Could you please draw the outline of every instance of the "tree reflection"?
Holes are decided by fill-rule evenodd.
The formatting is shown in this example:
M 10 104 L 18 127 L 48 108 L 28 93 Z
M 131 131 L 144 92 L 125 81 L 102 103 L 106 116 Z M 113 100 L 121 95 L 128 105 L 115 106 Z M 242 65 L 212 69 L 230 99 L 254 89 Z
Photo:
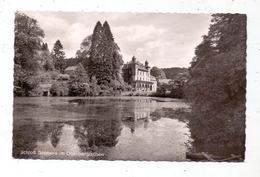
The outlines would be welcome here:
M 62 132 L 62 128 L 64 124 L 60 123 L 52 122 L 39 122 L 35 121 L 32 119 L 25 119 L 17 121 L 19 120 L 14 121 L 13 128 L 13 157 L 16 158 L 32 158 L 32 154 L 24 154 L 20 152 L 25 151 L 32 151 L 36 148 L 37 144 L 37 141 L 43 142 L 47 141 L 49 136 L 52 146 L 55 147 L 58 145 Z
M 64 125 L 67 124 L 74 126 L 74 137 L 77 141 L 79 147 L 82 152 L 95 151 L 99 148 L 106 147 L 113 147 L 117 145 L 118 141 L 118 136 L 120 136 L 122 128 L 122 123 L 129 127 L 132 133 L 135 133 L 137 127 L 142 127 L 146 129 L 149 127 L 149 120 L 153 121 L 153 117 L 150 117 L 150 101 L 147 99 L 134 100 L 128 99 L 118 99 L 115 98 L 111 99 L 81 99 L 70 101 L 69 104 L 51 105 L 51 111 L 55 110 L 54 114 L 60 115 L 70 112 L 82 113 L 80 115 L 81 121 L 76 117 L 72 117 L 72 119 L 67 119 L 61 122 L 45 122 L 38 119 L 23 119 L 14 120 L 13 129 L 13 157 L 18 158 L 38 158 L 34 156 L 21 154 L 21 150 L 28 150 L 32 151 L 37 148 L 37 145 L 42 146 L 46 145 L 49 149 L 49 142 L 55 149 L 59 148 L 60 139 L 67 136 L 71 138 L 71 134 L 63 136 L 62 133 Z M 63 143 L 69 143 L 69 141 L 67 142 L 62 140 Z M 81 119 L 85 117 L 85 121 Z M 45 144 L 41 144 L 42 141 Z
M 103 146 L 110 147 L 114 147 L 117 143 L 118 142 L 117 138 L 121 133 L 122 128 L 121 125 L 120 121 L 116 119 L 92 119 L 90 120 L 86 120 L 83 122 L 74 122 L 74 137 L 79 140 L 78 141 L 78 145 L 81 149 L 82 152 L 86 152 L 88 150 L 93 150 L 97 147 Z
M 62 133 L 62 129 L 63 125 L 57 124 L 59 125 L 55 124 L 52 124 L 53 129 L 51 133 L 50 134 L 51 145 L 52 143 L 53 147 L 56 147 L 58 144 L 60 140 L 60 137 Z
M 88 100 L 91 104 L 91 109 L 93 105 L 94 110 L 89 110 L 88 114 L 86 114 L 87 120 L 74 122 L 72 123 L 74 126 L 74 136 L 78 141 L 78 145 L 83 153 L 89 150 L 95 150 L 95 148 L 103 146 L 108 147 L 114 147 L 118 141 L 117 137 L 121 134 L 122 127 L 121 126 L 121 120 L 123 112 L 123 106 L 118 103 L 116 104 L 109 104 L 108 101 L 110 100 L 99 100 L 97 103 L 97 100 Z M 79 106 L 86 104 L 79 100 Z M 95 118 L 88 119 L 91 115 L 95 115 Z
M 38 140 L 42 142 L 46 142 L 48 139 L 49 138 L 51 143 L 53 147 L 57 147 L 58 144 L 60 140 L 60 137 L 62 133 L 62 128 L 64 125 L 64 123 L 50 122 L 43 122 L 43 128 L 40 129 L 38 135 Z
M 23 151 L 33 151 L 36 146 L 36 143 L 38 139 L 37 135 L 39 131 L 38 130 L 36 124 L 36 122 L 32 119 L 25 119 L 17 121 L 19 120 L 14 121 L 13 126 L 13 157 L 16 158 L 29 158 L 27 157 L 31 155 L 20 153 Z

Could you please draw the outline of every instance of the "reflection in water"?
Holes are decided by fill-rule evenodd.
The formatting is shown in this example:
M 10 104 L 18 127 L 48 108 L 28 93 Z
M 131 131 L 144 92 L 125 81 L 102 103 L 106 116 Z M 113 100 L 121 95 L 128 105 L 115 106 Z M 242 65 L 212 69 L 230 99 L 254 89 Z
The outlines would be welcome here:
M 123 124 L 130 128 L 132 134 L 133 133 L 134 133 L 136 128 L 139 127 L 143 126 L 146 130 L 150 121 L 151 121 L 150 116 L 151 108 L 153 103 L 154 105 L 155 101 L 147 99 L 135 99 L 137 100 L 133 100 L 133 105 L 134 109 L 130 111 L 127 108 L 124 112 L 124 114 L 122 118 L 122 122 L 125 123 Z
M 13 157 L 18 158 L 25 158 L 29 156 L 20 152 L 22 152 L 24 150 L 32 151 L 36 146 L 36 143 L 38 138 L 37 136 L 39 131 L 38 130 L 36 126 L 36 122 L 32 119 L 26 119 L 22 120 L 18 120 L 13 123 Z
M 18 158 L 44 158 L 73 159 L 106 159 L 113 160 L 117 159 L 130 160 L 185 160 L 185 154 L 186 150 L 184 145 L 190 137 L 186 134 L 188 130 L 185 123 L 170 119 L 162 118 L 161 119 L 150 117 L 150 113 L 163 104 L 143 98 L 139 99 L 108 98 L 104 99 L 80 99 L 68 100 L 68 104 L 60 103 L 56 100 L 54 105 L 42 104 L 35 107 L 28 107 L 29 110 L 24 115 L 28 116 L 36 107 L 42 114 L 44 110 L 47 114 L 40 119 L 41 115 L 35 116 L 35 110 L 31 119 L 27 119 L 17 115 L 23 115 L 24 109 L 20 109 L 19 104 L 14 106 L 13 153 L 13 157 Z M 103 154 L 103 156 L 72 156 L 72 154 L 88 153 L 91 152 L 97 152 Z M 20 153 L 25 151 L 30 151 L 36 153 Z M 55 118 L 60 115 L 64 115 L 64 117 Z M 51 117 L 46 116 L 51 115 Z
M 93 150 L 94 148 L 102 146 L 111 147 L 115 146 L 117 143 L 117 138 L 120 134 L 122 127 L 121 129 L 121 124 L 119 120 L 107 119 L 109 120 L 86 120 L 83 122 L 77 122 L 73 123 L 73 124 L 75 128 L 74 137 L 78 140 L 78 144 L 81 149 L 82 152 L 86 152 L 88 150 Z
M 60 158 L 62 159 L 67 156 L 66 155 L 64 156 L 58 155 L 62 152 L 66 153 L 67 152 L 79 152 L 79 148 L 77 145 L 77 140 L 73 137 L 74 131 L 74 127 L 68 124 L 61 125 L 61 123 L 59 127 L 61 127 L 59 135 L 59 140 L 57 144 L 53 144 L 52 139 L 53 138 L 52 134 L 49 134 L 47 138 L 47 141 L 43 142 L 41 141 L 37 141 L 37 146 L 34 150 L 37 152 L 38 158 L 43 158 L 41 159 L 50 158 Z M 52 131 L 56 132 L 56 128 Z
M 58 125 L 57 127 L 57 124 L 55 130 L 54 128 L 50 135 L 51 143 L 53 146 L 54 147 L 56 147 L 59 142 L 60 138 L 60 137 L 62 133 L 61 128 L 62 130 L 63 125 Z
M 130 160 L 152 160 L 157 161 L 161 160 L 168 161 L 182 161 L 186 160 L 185 157 L 186 148 L 184 143 L 188 141 L 189 136 L 184 134 L 188 132 L 188 127 L 185 127 L 185 123 L 170 119 L 164 118 L 154 121 L 150 122 L 148 128 L 146 129 L 142 126 L 136 128 L 133 135 L 127 126 L 123 127 L 119 140 L 117 145 L 110 150 L 108 154 L 109 159 Z

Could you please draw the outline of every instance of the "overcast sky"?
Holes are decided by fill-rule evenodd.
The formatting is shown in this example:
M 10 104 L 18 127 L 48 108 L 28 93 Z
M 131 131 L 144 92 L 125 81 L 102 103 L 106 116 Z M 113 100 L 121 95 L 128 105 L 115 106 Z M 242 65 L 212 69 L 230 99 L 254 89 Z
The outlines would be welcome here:
M 202 40 L 201 36 L 207 34 L 211 18 L 211 14 L 188 14 L 166 13 L 112 13 L 68 12 L 33 12 L 25 11 L 24 13 L 31 17 L 35 18 L 38 22 L 40 27 L 44 30 L 45 34 L 44 42 L 47 42 L 50 50 L 52 50 L 54 43 L 59 39 L 63 45 L 67 58 L 74 57 L 76 52 L 80 48 L 80 44 L 85 37 L 93 33 L 94 27 L 97 21 L 100 21 L 103 25 L 104 21 L 108 21 L 116 43 L 119 45 L 124 62 L 131 60 L 132 56 L 135 55 L 138 61 L 143 62 L 147 60 L 151 66 L 156 66 L 160 68 L 175 67 L 188 67 L 191 60 L 194 55 L 194 49 Z

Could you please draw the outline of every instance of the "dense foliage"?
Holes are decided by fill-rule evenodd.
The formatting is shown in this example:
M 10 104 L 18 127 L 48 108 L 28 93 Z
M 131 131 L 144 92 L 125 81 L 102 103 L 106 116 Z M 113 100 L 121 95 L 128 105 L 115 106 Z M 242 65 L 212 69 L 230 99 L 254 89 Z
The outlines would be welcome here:
M 76 58 L 69 59 L 65 59 L 65 53 L 63 47 L 59 39 L 56 41 L 51 52 L 49 53 L 48 44 L 43 42 L 44 32 L 39 26 L 36 20 L 22 13 L 17 12 L 15 15 L 15 42 L 14 46 L 15 50 L 14 64 L 14 96 L 42 96 L 45 91 L 49 89 L 51 96 L 83 96 L 114 95 L 118 88 L 123 89 L 125 86 L 121 74 L 121 68 L 123 64 L 122 56 L 119 52 L 120 50 L 118 46 L 114 41 L 113 35 L 107 22 L 102 25 L 98 22 L 92 35 L 87 36 L 83 41 L 79 49 L 76 53 Z M 74 66 L 77 65 L 76 70 L 69 75 L 64 73 L 67 66 Z
M 15 15 L 15 28 L 14 33 L 15 31 L 14 52 L 15 50 L 14 59 L 14 96 L 27 96 L 32 95 L 32 90 L 36 89 L 41 79 L 41 73 L 39 73 L 43 68 L 43 64 L 45 64 L 49 59 L 48 55 L 48 51 L 44 50 L 44 51 L 41 50 L 42 46 L 41 44 L 44 36 L 44 32 L 38 25 L 37 20 L 33 19 L 22 13 L 16 12 Z M 52 69 L 51 62 L 49 62 L 45 69 Z
M 150 74 L 156 78 L 158 82 L 158 79 L 166 79 L 166 78 L 165 74 L 163 70 L 155 66 L 153 66 L 150 71 Z
M 158 83 L 157 90 L 153 95 L 159 97 L 168 97 L 181 99 L 184 98 L 184 88 L 187 82 L 190 77 L 188 73 L 178 73 L 174 78 L 167 83 Z
M 66 65 L 66 69 L 68 66 L 75 66 L 80 63 L 82 63 L 83 59 L 82 61 L 82 58 L 69 58 L 65 60 Z
M 85 37 L 80 45 L 80 49 L 78 50 L 77 50 L 76 54 L 76 58 L 81 58 L 85 59 L 89 57 L 90 53 L 90 49 L 92 42 L 92 35 L 88 35 L 90 36 Z
M 243 154 L 245 145 L 245 127 L 246 77 L 246 15 L 238 14 L 214 14 L 212 20 L 212 24 L 207 35 L 203 36 L 203 41 L 196 47 L 195 56 L 192 61 L 189 69 L 191 78 L 188 82 L 185 93 L 192 109 L 189 125 L 191 129 L 191 135 L 195 142 L 196 143 L 205 144 L 205 146 L 211 144 L 216 144 L 235 149 L 238 153 Z
M 167 84 L 165 84 L 165 83 L 158 86 L 156 92 L 152 94 L 152 96 L 161 97 L 166 97 L 182 99 L 184 96 L 184 91 L 182 87 L 175 85 L 174 86 L 174 82 Z
M 54 96 L 67 96 L 69 91 L 68 88 L 68 86 L 66 82 L 57 82 L 53 84 L 52 83 L 50 90 L 51 95 Z
M 85 69 L 83 68 L 82 64 L 79 63 L 77 66 L 76 70 L 70 76 L 69 93 L 70 96 L 87 96 L 90 89 L 89 86 L 89 78 L 87 74 Z
M 37 20 L 31 18 L 24 14 L 17 12 L 15 14 L 15 41 L 14 45 L 15 47 L 15 51 L 14 62 L 19 65 L 24 69 L 33 74 L 35 71 L 39 66 L 35 60 L 34 59 L 34 55 L 36 54 L 36 50 L 40 50 L 41 48 L 41 43 L 44 36 L 44 32 L 38 25 L 38 24 Z
M 188 73 L 189 71 L 187 68 L 173 67 L 169 68 L 162 68 L 160 69 L 164 72 L 167 79 L 172 79 L 178 76 L 179 73 Z
M 107 22 L 106 21 L 103 25 L 103 27 L 99 21 L 98 21 L 94 29 L 91 42 L 90 52 L 90 56 L 88 61 L 86 65 L 87 70 L 90 77 L 95 76 L 99 85 L 103 84 L 104 85 L 108 85 L 114 80 L 116 80 L 123 84 L 123 80 L 121 75 L 120 70 L 123 64 L 122 56 L 119 52 L 120 50 L 116 43 L 115 44 L 114 39 L 109 26 Z

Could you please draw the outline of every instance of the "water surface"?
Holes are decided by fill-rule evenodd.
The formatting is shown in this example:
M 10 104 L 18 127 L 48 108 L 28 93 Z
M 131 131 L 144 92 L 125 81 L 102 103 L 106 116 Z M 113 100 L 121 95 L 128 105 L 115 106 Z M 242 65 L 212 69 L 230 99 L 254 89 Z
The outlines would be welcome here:
M 175 99 L 158 99 L 146 97 L 105 97 L 91 98 L 35 97 L 23 98 L 19 97 L 14 99 L 13 126 L 13 157 L 18 158 L 51 159 L 93 159 L 116 160 L 147 160 L 182 161 L 186 160 L 185 155 L 187 150 L 186 145 L 189 141 L 189 131 L 185 122 L 181 122 L 175 119 L 171 119 L 163 117 L 156 117 L 150 116 L 154 111 L 166 108 L 188 108 L 181 100 Z

